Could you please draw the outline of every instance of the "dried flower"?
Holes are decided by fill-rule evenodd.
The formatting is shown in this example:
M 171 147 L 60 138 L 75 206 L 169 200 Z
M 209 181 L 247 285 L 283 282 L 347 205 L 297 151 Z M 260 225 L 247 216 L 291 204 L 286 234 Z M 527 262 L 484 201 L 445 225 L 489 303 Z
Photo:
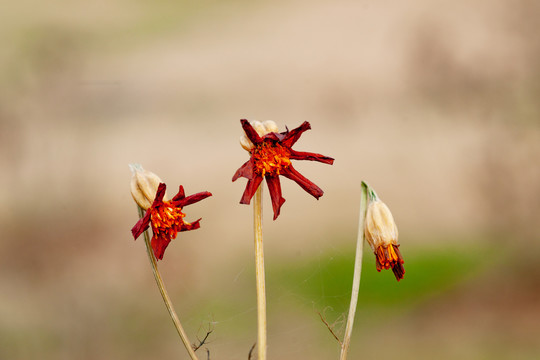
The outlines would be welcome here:
M 398 238 L 398 230 L 388 206 L 375 196 L 375 199 L 371 201 L 367 209 L 365 229 L 365 237 L 375 253 L 376 259 L 376 267 L 378 271 L 385 269 L 392 269 L 395 276 L 398 281 L 403 279 L 405 271 L 403 265 L 404 261 L 399 249 Z
M 249 204 L 264 177 L 266 179 L 271 199 L 274 215 L 274 220 L 279 216 L 280 210 L 285 200 L 282 196 L 279 174 L 294 181 L 306 191 L 317 199 L 323 195 L 323 190 L 306 178 L 293 168 L 290 160 L 308 160 L 321 162 L 327 164 L 333 164 L 333 158 L 314 153 L 294 151 L 291 146 L 300 138 L 301 134 L 311 128 L 309 123 L 305 122 L 297 128 L 280 133 L 277 132 L 277 126 L 272 122 L 259 123 L 255 122 L 251 124 L 246 120 L 242 118 L 241 123 L 246 136 L 241 138 L 241 145 L 250 152 L 250 159 L 237 170 L 232 179 L 234 181 L 241 177 L 247 178 L 248 182 L 240 202 L 242 204 Z
M 185 214 L 182 211 L 185 206 L 198 202 L 212 195 L 210 192 L 200 192 L 186 197 L 183 186 L 179 186 L 179 191 L 175 197 L 169 201 L 164 201 L 166 185 L 160 182 L 154 196 L 145 196 L 146 200 L 153 198 L 150 206 L 146 208 L 146 215 L 140 219 L 131 230 L 134 238 L 137 239 L 151 224 L 153 235 L 151 241 L 151 245 L 156 259 L 161 260 L 168 245 L 172 239 L 176 238 L 178 232 L 193 230 L 200 228 L 199 219 L 191 223 L 184 221 Z M 140 186 L 145 182 L 139 183 L 139 186 L 133 186 L 132 180 L 132 195 L 141 208 L 144 208 L 139 201 L 143 192 L 151 190 L 151 185 L 145 190 L 143 190 L 144 186 Z M 145 178 L 144 173 L 137 178 Z M 135 178 L 138 171 L 134 171 L 134 178 Z M 144 200 L 142 204 L 146 205 Z

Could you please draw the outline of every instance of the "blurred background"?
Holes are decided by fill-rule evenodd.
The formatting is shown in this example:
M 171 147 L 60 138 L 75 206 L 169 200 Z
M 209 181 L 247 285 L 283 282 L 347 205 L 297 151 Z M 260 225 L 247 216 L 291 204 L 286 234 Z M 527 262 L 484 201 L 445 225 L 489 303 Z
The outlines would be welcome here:
M 294 147 L 335 157 L 334 166 L 298 161 L 294 167 L 326 191 L 318 202 L 289 180 L 282 181 L 286 201 L 278 221 L 272 221 L 269 200 L 265 204 L 265 239 L 270 359 L 338 359 L 339 346 L 318 316 L 320 312 L 339 336 L 343 335 L 352 277 L 361 179 L 368 181 L 392 210 L 398 225 L 407 274 L 399 284 L 388 270 L 377 274 L 373 256 L 366 249 L 359 305 L 351 349 L 350 359 L 538 359 L 540 355 L 540 244 L 540 44 L 538 40 L 540 5 L 537 1 L 326 1 L 141 1 L 4 1 L 0 24 L 0 255 L 0 359 L 113 359 L 188 358 L 179 341 L 154 282 L 142 240 L 134 242 L 129 231 L 137 220 L 137 210 L 129 192 L 129 163 L 139 163 L 160 176 L 173 190 L 182 183 L 188 194 L 209 190 L 214 196 L 186 209 L 188 221 L 203 217 L 201 229 L 181 234 L 169 247 L 160 268 L 183 324 L 194 342 L 213 329 L 199 356 L 205 360 L 207 347 L 212 359 L 246 359 L 257 337 L 251 207 L 238 204 L 246 181 L 231 182 L 232 173 L 249 158 L 238 142 L 241 131 L 239 119 L 274 120 L 283 129 L 309 121 L 312 126 Z

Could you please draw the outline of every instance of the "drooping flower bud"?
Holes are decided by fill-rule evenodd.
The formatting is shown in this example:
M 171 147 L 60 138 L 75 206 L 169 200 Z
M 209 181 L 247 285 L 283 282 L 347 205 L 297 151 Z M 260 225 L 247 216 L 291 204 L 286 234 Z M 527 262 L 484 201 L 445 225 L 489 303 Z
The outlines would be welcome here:
M 130 164 L 129 166 L 133 174 L 130 185 L 132 197 L 135 201 L 142 209 L 147 210 L 150 208 L 155 198 L 158 187 L 162 180 L 155 174 L 142 168 L 141 164 Z
M 276 122 L 269 120 L 263 122 L 255 121 L 251 121 L 250 123 L 253 128 L 257 133 L 258 135 L 262 137 L 267 134 L 273 132 L 277 133 L 279 131 Z M 249 152 L 254 146 L 245 133 L 240 137 L 240 143 L 243 148 Z
M 383 269 L 392 269 L 396 278 L 398 281 L 402 279 L 405 271 L 403 265 L 404 261 L 399 250 L 398 237 L 398 231 L 393 217 L 388 207 L 380 199 L 376 198 L 370 202 L 367 210 L 365 224 L 365 237 L 375 253 L 377 270 L 380 271 Z
M 374 251 L 380 246 L 388 246 L 393 244 L 397 245 L 398 231 L 393 217 L 387 205 L 379 199 L 370 202 L 367 210 L 365 232 L 366 239 Z

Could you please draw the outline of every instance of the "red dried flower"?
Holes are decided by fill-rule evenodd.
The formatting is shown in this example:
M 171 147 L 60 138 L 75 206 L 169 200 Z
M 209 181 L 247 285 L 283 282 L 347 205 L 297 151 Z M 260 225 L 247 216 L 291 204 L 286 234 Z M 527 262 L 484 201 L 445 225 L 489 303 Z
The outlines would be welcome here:
M 212 195 L 210 192 L 200 192 L 186 197 L 183 186 L 180 186 L 178 194 L 171 201 L 162 201 L 165 194 L 166 186 L 164 183 L 160 183 L 153 202 L 146 212 L 145 216 L 139 220 L 131 230 L 134 238 L 136 239 L 151 225 L 153 233 L 151 244 L 156 259 L 161 260 L 168 245 L 172 239 L 176 238 L 178 232 L 193 230 L 200 228 L 200 223 L 201 218 L 191 223 L 184 221 L 185 214 L 182 211 L 183 207 L 200 201 Z
M 242 118 L 241 123 L 247 137 L 254 146 L 250 149 L 250 159 L 239 168 L 234 175 L 232 181 L 236 180 L 240 177 L 248 178 L 248 182 L 240 202 L 242 204 L 249 204 L 264 177 L 267 183 L 274 213 L 274 220 L 279 216 L 280 210 L 285 200 L 282 196 L 279 174 L 294 181 L 306 191 L 317 199 L 323 195 L 323 190 L 299 173 L 292 165 L 291 160 L 308 160 L 321 162 L 327 164 L 333 164 L 333 158 L 314 153 L 294 151 L 291 146 L 300 138 L 301 134 L 311 128 L 309 123 L 305 122 L 297 128 L 280 133 L 270 131 L 261 137 L 251 124 L 246 120 Z

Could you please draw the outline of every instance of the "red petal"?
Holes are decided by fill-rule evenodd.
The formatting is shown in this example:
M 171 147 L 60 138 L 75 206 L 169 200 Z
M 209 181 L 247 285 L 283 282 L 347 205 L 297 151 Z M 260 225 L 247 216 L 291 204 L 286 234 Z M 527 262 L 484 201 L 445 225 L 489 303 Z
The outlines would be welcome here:
M 213 195 L 209 192 L 200 192 L 195 194 L 194 194 L 184 198 L 176 202 L 175 205 L 182 207 L 193 204 Z
M 282 196 L 280 181 L 278 175 L 273 176 L 266 176 L 267 185 L 269 190 L 273 209 L 274 215 L 274 220 L 276 220 L 280 213 L 280 209 L 283 204 L 285 200 Z
M 288 132 L 280 133 L 271 132 L 263 136 L 263 139 L 269 139 L 277 142 L 281 142 L 284 138 L 287 133 Z
M 151 241 L 151 245 L 155 256 L 157 260 L 159 260 L 163 259 L 163 257 L 165 250 L 169 244 L 171 240 L 163 237 L 159 237 L 153 236 Z
M 149 227 L 151 218 L 151 212 L 147 210 L 145 216 L 139 219 L 139 220 L 131 230 L 133 236 L 135 240 Z
M 404 278 L 405 269 L 404 268 L 403 264 L 399 263 L 396 263 L 392 268 L 392 270 L 397 280 L 398 281 L 399 281 Z
M 232 179 L 233 182 L 237 180 L 240 177 L 244 177 L 248 179 L 252 179 L 254 176 L 253 165 L 253 161 L 250 159 L 239 168 L 234 175 Z
M 384 268 L 382 264 L 381 264 L 377 255 L 378 254 L 375 254 L 376 262 L 376 268 L 379 273 Z
M 194 230 L 200 228 L 200 223 L 199 223 L 202 218 L 195 221 L 190 224 L 184 223 L 181 228 L 180 231 L 180 232 Z
M 396 254 L 398 257 L 398 262 L 392 268 L 392 270 L 397 280 L 398 281 L 399 281 L 404 278 L 405 270 L 403 265 L 404 261 L 400 251 L 399 249 L 399 245 L 392 245 Z
M 251 199 L 254 195 L 259 186 L 263 179 L 262 176 L 257 176 L 252 179 L 248 180 L 246 187 L 241 199 L 240 203 L 243 204 L 249 204 Z
M 173 201 L 181 200 L 185 198 L 185 193 L 184 189 L 182 185 L 180 185 L 179 188 L 179 190 L 177 194 L 172 200 Z
M 166 184 L 164 183 L 160 183 L 158 187 L 154 201 L 152 205 L 153 208 L 156 204 L 157 203 L 161 203 L 165 194 L 166 190 Z
M 306 121 L 298 127 L 286 133 L 282 141 L 281 140 L 281 145 L 291 148 L 295 142 L 299 139 L 302 133 L 310 129 L 311 129 L 310 123 Z
M 290 149 L 290 159 L 299 160 L 306 160 L 317 161 L 323 163 L 332 165 L 334 161 L 334 159 L 320 154 L 308 152 L 301 152 Z
M 131 230 L 134 237 L 136 239 L 148 228 L 150 223 L 151 213 L 148 208 L 144 217 L 139 220 Z M 157 205 L 161 203 L 166 191 L 166 184 L 160 183 L 157 190 L 155 198 L 151 206 L 152 209 Z
M 248 120 L 244 119 L 241 120 L 242 127 L 244 130 L 248 138 L 254 145 L 257 144 L 261 143 L 263 141 L 256 131 L 249 122 Z
M 306 191 L 313 196 L 318 199 L 322 196 L 324 192 L 319 187 L 299 173 L 299 172 L 294 169 L 292 165 L 291 165 L 285 169 L 283 169 L 281 175 L 282 175 L 294 181 Z

